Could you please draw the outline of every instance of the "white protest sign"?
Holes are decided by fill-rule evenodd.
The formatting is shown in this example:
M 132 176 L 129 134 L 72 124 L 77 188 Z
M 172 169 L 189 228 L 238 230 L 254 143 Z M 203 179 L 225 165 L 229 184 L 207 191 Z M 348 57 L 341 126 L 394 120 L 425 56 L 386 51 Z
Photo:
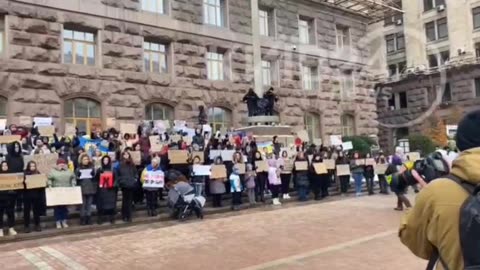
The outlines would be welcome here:
M 225 150 L 221 151 L 221 156 L 223 161 L 232 161 L 233 159 L 233 155 L 234 155 L 236 151 L 234 150 Z
M 148 171 L 145 177 L 143 185 L 143 188 L 163 188 L 165 183 L 164 175 L 163 171 L 159 170 L 160 171 Z
M 330 143 L 333 147 L 334 146 L 342 145 L 343 141 L 342 140 L 342 136 L 340 135 L 330 135 Z
M 50 117 L 34 117 L 35 126 L 38 127 L 51 126 L 52 124 L 52 118 Z
M 6 121 L 8 120 L 4 119 L 0 119 L 0 130 L 5 130 L 6 128 Z
M 80 169 L 80 174 L 79 179 L 89 179 L 93 178 L 92 174 L 93 170 L 91 169 Z
M 211 166 L 209 165 L 194 165 L 193 168 L 193 172 L 194 176 L 210 176 L 211 174 Z
M 82 198 L 81 187 L 58 187 L 56 188 L 48 188 L 45 190 L 46 196 L 46 200 L 47 206 L 71 205 L 77 205 L 82 204 Z
M 342 143 L 342 147 L 344 151 L 352 150 L 353 149 L 353 145 L 351 141 L 347 142 Z
M 207 133 L 211 134 L 212 132 L 212 127 L 209 125 L 203 125 L 202 129 L 203 131 L 203 133 L 209 132 Z
M 220 156 L 221 158 L 222 154 L 222 151 L 220 150 L 210 150 L 209 154 L 209 158 L 212 160 L 214 160 L 218 157 Z

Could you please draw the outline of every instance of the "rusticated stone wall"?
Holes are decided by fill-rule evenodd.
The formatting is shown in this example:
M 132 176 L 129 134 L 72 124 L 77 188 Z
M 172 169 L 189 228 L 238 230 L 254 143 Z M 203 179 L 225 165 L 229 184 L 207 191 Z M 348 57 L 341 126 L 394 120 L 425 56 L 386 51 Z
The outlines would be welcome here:
M 240 100 L 253 84 L 253 49 L 251 43 L 247 42 L 251 29 L 250 0 L 228 1 L 228 13 L 229 28 L 224 36 L 212 35 L 207 32 L 213 27 L 203 26 L 206 32 L 194 33 L 197 25 L 202 24 L 202 0 L 170 0 L 170 15 L 172 24 L 181 24 L 186 31 L 175 31 L 171 25 L 140 24 L 128 19 L 135 13 L 139 12 L 140 4 L 138 0 L 111 1 L 107 0 L 89 0 L 85 3 L 97 10 L 105 9 L 104 15 L 100 16 L 94 12 L 75 12 L 75 6 L 84 3 L 72 0 L 72 9 L 68 11 L 68 5 L 56 10 L 54 4 L 43 7 L 8 1 L 0 5 L 0 13 L 5 14 L 7 45 L 5 55 L 0 58 L 0 94 L 8 99 L 8 116 L 13 122 L 20 116 L 54 116 L 59 127 L 63 126 L 63 101 L 75 97 L 91 98 L 101 103 L 104 123 L 106 118 L 127 119 L 143 119 L 146 105 L 153 102 L 161 102 L 175 107 L 175 117 L 193 122 L 198 114 L 198 106 L 220 106 L 232 111 L 234 126 L 241 126 L 246 113 L 246 107 Z M 278 77 L 273 86 L 280 98 L 276 108 L 284 125 L 303 126 L 303 118 L 306 112 L 318 114 L 321 124 L 321 135 L 341 134 L 341 114 L 348 113 L 355 117 L 355 129 L 357 134 L 377 135 L 376 102 L 372 89 L 372 80 L 366 67 L 368 50 L 355 42 L 366 33 L 366 24 L 359 23 L 360 17 L 349 18 L 342 13 L 335 14 L 333 10 L 326 9 L 330 15 L 319 5 L 310 6 L 286 0 L 276 1 L 260 0 L 261 4 L 276 9 L 278 39 L 262 42 L 262 54 L 265 59 L 275 60 L 278 67 Z M 97 33 L 97 62 L 94 67 L 62 64 L 62 30 L 65 26 L 88 30 Z M 143 40 L 169 44 L 169 72 L 165 74 L 143 72 Z M 298 41 L 297 17 L 298 13 L 315 16 L 318 41 L 317 47 L 307 55 L 300 46 L 297 51 L 291 51 L 291 45 Z M 231 71 L 227 81 L 211 81 L 207 79 L 206 57 L 207 47 L 224 52 Z M 351 57 L 341 57 L 335 50 L 335 26 L 338 22 L 351 28 L 352 47 L 350 51 Z M 301 64 L 318 65 L 320 84 L 319 91 L 302 91 Z M 353 71 L 355 78 L 355 91 L 346 98 L 341 98 L 339 76 L 345 71 Z

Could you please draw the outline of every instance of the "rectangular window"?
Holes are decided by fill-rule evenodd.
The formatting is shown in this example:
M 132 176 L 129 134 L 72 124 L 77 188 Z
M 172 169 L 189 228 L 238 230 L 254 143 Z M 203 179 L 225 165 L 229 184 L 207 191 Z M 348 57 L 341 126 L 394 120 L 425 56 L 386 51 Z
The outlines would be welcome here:
M 203 0 L 204 14 L 204 23 L 207 24 L 221 27 L 225 27 L 226 26 L 225 13 L 225 1 L 227 0 Z
M 259 13 L 260 35 L 265 36 L 270 36 L 274 37 L 275 35 L 275 15 L 274 10 L 271 9 L 261 8 L 260 7 L 259 12 Z
M 437 33 L 438 39 L 447 38 L 448 36 L 448 31 L 447 18 L 444 18 L 437 20 Z
M 0 56 L 3 53 L 5 45 L 4 47 L 4 43 L 5 37 L 4 39 L 5 34 L 4 27 L 4 18 L 2 17 L 0 17 Z
M 87 32 L 76 31 L 74 30 L 64 29 L 63 33 L 64 45 L 63 47 L 64 63 L 73 64 L 86 65 L 95 66 L 95 34 Z
M 353 71 L 345 71 L 341 77 L 341 84 L 342 98 L 346 99 L 347 98 L 352 95 L 353 95 L 355 86 L 354 83 Z
M 272 84 L 273 67 L 272 62 L 268 61 L 262 60 L 262 80 L 263 86 L 271 86 Z
M 426 33 L 427 41 L 434 41 L 436 40 L 435 27 L 435 22 L 430 22 L 425 24 L 425 29 Z
M 225 79 L 224 72 L 224 55 L 219 53 L 213 52 L 208 52 L 207 55 L 207 67 L 208 75 L 207 75 L 209 80 L 223 80 Z
M 315 34 L 314 19 L 309 18 L 301 16 L 300 15 L 299 22 L 299 40 L 301 44 L 315 44 Z
M 144 42 L 144 63 L 145 71 L 147 72 L 164 73 L 168 73 L 167 58 L 167 45 L 150 42 Z
M 450 52 L 448 51 L 442 51 L 444 52 L 440 52 L 440 63 L 441 65 L 445 65 L 449 60 L 450 56 Z
M 392 93 L 391 96 L 388 101 L 388 109 L 390 110 L 395 109 L 395 97 L 396 95 Z
M 437 55 L 433 54 L 432 55 L 428 55 L 428 59 L 429 67 L 433 68 L 434 67 L 438 67 L 438 62 Z
M 475 54 L 477 58 L 480 57 L 480 43 L 476 43 L 475 46 Z
M 446 83 L 444 88 L 444 92 L 442 97 L 442 101 L 443 103 L 452 101 L 452 95 L 451 90 L 450 83 Z
M 318 74 L 317 67 L 306 66 L 302 66 L 302 71 L 303 89 L 306 90 L 316 90 L 318 86 Z
M 403 34 L 404 33 L 398 33 L 400 34 L 396 34 L 396 50 L 403 50 L 405 47 L 405 38 Z
M 387 35 L 386 38 L 386 43 L 387 53 L 390 53 L 395 51 L 395 37 L 392 33 L 392 35 Z
M 473 19 L 473 23 L 474 29 L 476 29 L 480 28 L 480 7 L 477 7 L 472 10 Z
M 145 11 L 162 14 L 166 14 L 166 4 L 167 0 L 142 0 L 141 3 L 141 7 L 143 11 Z
M 445 0 L 424 0 L 424 11 L 428 11 L 433 9 L 441 5 L 445 5 Z
M 392 77 L 396 75 L 397 73 L 397 66 L 396 64 L 392 64 L 388 66 L 389 72 L 389 76 Z
M 350 45 L 350 32 L 349 28 L 344 26 L 338 25 L 336 25 L 336 40 L 337 50 L 341 50 Z
M 476 98 L 480 98 L 480 78 L 476 78 L 475 81 L 475 96 Z
M 406 63 L 405 61 L 403 62 L 398 63 L 398 73 L 401 74 L 404 72 L 405 72 L 406 68 Z
M 399 101 L 400 109 L 403 109 L 408 107 L 407 93 L 405 92 L 400 92 L 399 95 Z

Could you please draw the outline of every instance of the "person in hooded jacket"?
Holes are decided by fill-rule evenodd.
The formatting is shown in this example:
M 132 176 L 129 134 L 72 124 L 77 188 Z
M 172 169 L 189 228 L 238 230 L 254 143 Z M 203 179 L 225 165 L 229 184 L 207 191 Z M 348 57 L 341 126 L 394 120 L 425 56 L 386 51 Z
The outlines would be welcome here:
M 307 158 L 305 158 L 304 152 L 300 151 L 299 151 L 295 160 L 292 173 L 298 193 L 299 198 L 299 201 L 307 201 L 308 199 L 309 189 L 309 185 L 308 170 L 297 170 L 296 166 L 296 162 L 308 162 Z
M 6 159 L 11 174 L 12 173 L 23 173 L 24 169 L 24 163 L 21 145 L 20 143 L 16 141 L 8 145 L 7 148 L 8 153 Z M 23 204 L 23 193 L 20 189 L 16 192 L 17 194 L 16 209 L 17 212 L 22 212 L 23 210 L 22 206 Z
M 94 197 L 97 192 L 97 188 L 98 184 L 95 180 L 95 170 L 92 161 L 88 155 L 85 153 L 79 156 L 79 161 L 80 163 L 78 167 L 75 171 L 77 181 L 77 185 L 81 186 L 82 194 L 82 199 L 83 203 L 80 211 L 80 215 L 81 225 L 91 225 L 91 207 L 93 203 Z
M 257 175 L 255 184 L 256 192 L 256 202 L 260 201 L 264 203 L 265 203 L 264 195 L 265 191 L 265 189 L 268 177 L 268 172 L 258 172 L 257 170 Z M 254 155 L 254 159 L 253 164 L 255 169 L 259 168 L 257 167 L 259 161 L 263 161 L 263 159 L 262 154 L 258 151 L 256 151 Z
M 364 175 L 367 186 L 368 191 L 369 195 L 373 195 L 374 193 L 374 175 L 375 177 L 374 166 L 372 165 L 365 165 L 364 170 Z M 369 159 L 371 158 L 371 154 L 369 153 L 367 153 L 365 157 L 365 159 Z
M 123 221 L 128 222 L 132 222 L 132 208 L 134 192 L 137 186 L 138 176 L 137 170 L 129 152 L 125 150 L 121 155 L 119 166 L 115 170 L 115 176 L 117 186 L 122 189 L 122 217 Z
M 203 136 L 202 135 L 202 130 L 200 128 L 196 128 L 195 131 L 195 137 L 194 135 L 192 141 L 192 145 L 194 144 L 198 145 L 199 149 L 199 150 L 203 151 L 203 150 L 205 146 L 205 140 Z
M 338 176 L 340 185 L 340 189 L 342 196 L 346 196 L 347 192 L 348 192 L 350 179 L 350 175 L 341 175 L 343 176 Z M 351 163 L 350 162 L 346 156 L 343 151 L 339 151 L 338 154 L 338 156 L 336 160 L 336 165 L 348 165 Z
M 23 137 L 21 140 L 21 144 L 22 154 L 25 155 L 30 155 L 33 150 L 32 146 L 29 142 L 28 144 L 28 137 Z
M 33 211 L 34 229 L 38 232 L 42 231 L 40 224 L 40 216 L 44 213 L 46 208 L 45 201 L 45 187 L 32 189 L 27 189 L 27 176 L 32 175 L 38 175 L 41 173 L 38 171 L 37 164 L 33 161 L 28 162 L 24 173 L 25 175 L 25 183 L 24 181 L 25 189 L 23 194 L 24 204 L 24 229 L 25 233 L 31 233 L 30 223 L 31 219 L 30 212 Z
M 312 188 L 314 195 L 314 199 L 316 200 L 320 200 L 324 199 L 327 195 L 329 178 L 328 177 L 328 173 L 324 174 L 319 174 L 315 171 L 314 164 L 323 163 L 322 154 L 315 154 L 312 159 L 312 161 L 309 167 L 310 179 L 310 184 Z
M 4 237 L 3 227 L 4 229 L 4 225 L 3 218 L 5 212 L 7 216 L 8 234 L 14 237 L 17 233 L 14 228 L 15 222 L 15 210 L 16 192 L 12 190 L 8 190 L 4 191 L 0 191 L 0 237 Z M 0 162 L 0 174 L 7 174 L 11 173 L 11 172 L 6 161 Z
M 115 220 L 117 197 L 117 192 L 115 186 L 115 181 L 111 159 L 108 155 L 101 157 L 100 163 L 101 165 L 96 172 L 96 183 L 98 183 L 97 200 L 98 219 L 97 222 L 98 224 L 102 224 L 104 219 L 108 216 L 111 224 L 114 224 Z

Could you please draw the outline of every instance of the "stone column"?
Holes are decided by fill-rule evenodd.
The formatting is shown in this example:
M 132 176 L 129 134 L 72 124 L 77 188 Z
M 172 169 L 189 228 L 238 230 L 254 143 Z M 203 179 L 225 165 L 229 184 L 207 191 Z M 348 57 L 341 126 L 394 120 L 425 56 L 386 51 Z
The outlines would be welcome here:
M 251 4 L 252 26 L 252 38 L 253 54 L 254 76 L 254 89 L 258 96 L 263 97 L 262 77 L 261 64 L 262 59 L 261 54 L 260 33 L 259 28 L 259 11 L 258 0 L 251 0 Z

